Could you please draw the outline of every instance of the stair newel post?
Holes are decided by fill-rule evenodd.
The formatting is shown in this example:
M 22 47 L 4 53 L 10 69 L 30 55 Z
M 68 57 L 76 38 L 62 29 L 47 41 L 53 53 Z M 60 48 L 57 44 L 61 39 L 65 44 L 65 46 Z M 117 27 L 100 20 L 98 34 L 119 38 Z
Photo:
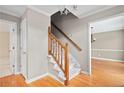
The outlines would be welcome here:
M 50 56 L 51 52 L 51 47 L 52 49 L 51 44 L 51 27 L 48 27 L 48 53 Z
M 68 43 L 66 43 L 65 48 L 65 53 L 64 51 L 65 55 L 65 75 L 66 79 L 64 83 L 66 84 L 64 85 L 68 85 L 69 83 L 69 59 L 68 50 L 69 52 L 68 47 Z

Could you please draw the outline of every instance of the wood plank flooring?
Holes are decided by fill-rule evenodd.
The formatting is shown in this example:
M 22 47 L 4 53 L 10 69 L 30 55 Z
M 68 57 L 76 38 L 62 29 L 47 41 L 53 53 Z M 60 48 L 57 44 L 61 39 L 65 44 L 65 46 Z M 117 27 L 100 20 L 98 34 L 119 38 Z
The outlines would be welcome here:
M 68 87 L 102 87 L 100 86 L 105 87 L 124 87 L 124 63 L 120 62 L 117 62 L 105 61 L 92 59 L 92 75 L 90 76 L 85 74 L 81 74 L 77 76 L 71 80 L 70 81 L 70 85 L 69 83 Z M 0 78 L 0 86 L 3 87 L 64 87 L 64 85 L 63 85 L 59 82 L 53 79 L 52 77 L 48 76 L 47 76 L 36 81 L 29 84 L 26 84 L 24 81 L 23 76 L 19 75 L 10 75 L 12 76 L 3 77 L 5 78 Z

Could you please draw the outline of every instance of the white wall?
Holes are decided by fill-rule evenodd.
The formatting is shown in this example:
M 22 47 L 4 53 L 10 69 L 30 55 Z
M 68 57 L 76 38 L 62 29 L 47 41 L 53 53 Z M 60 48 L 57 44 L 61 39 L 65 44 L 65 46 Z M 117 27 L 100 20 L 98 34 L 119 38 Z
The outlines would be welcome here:
M 54 20 L 56 25 L 63 31 L 68 34 L 69 34 L 73 35 L 71 36 L 72 40 L 74 40 L 82 49 L 82 50 L 80 53 L 73 45 L 69 44 L 70 45 L 70 49 L 73 54 L 81 65 L 83 71 L 88 72 L 86 73 L 90 73 L 90 52 L 89 45 L 90 47 L 89 34 L 89 30 L 88 26 L 89 27 L 88 23 L 99 20 L 110 17 L 117 14 L 122 13 L 124 12 L 124 6 L 118 6 L 104 11 L 102 12 L 97 13 L 91 16 L 81 19 L 77 19 L 73 16 L 71 15 L 58 17 L 56 16 Z
M 28 62 L 28 78 L 29 80 L 36 77 L 40 76 L 48 72 L 48 64 L 47 60 L 48 48 L 48 31 L 49 21 L 50 23 L 49 17 L 46 16 L 42 14 L 40 14 L 32 10 L 28 10 L 27 15 L 27 26 L 28 31 L 27 40 L 28 38 L 27 43 L 28 60 L 27 58 Z
M 93 27 L 93 33 L 99 33 L 104 32 L 117 31 L 121 29 L 124 29 L 124 16 L 118 16 L 116 17 L 115 17 L 107 19 L 101 21 L 95 22 L 90 24 L 91 27 Z

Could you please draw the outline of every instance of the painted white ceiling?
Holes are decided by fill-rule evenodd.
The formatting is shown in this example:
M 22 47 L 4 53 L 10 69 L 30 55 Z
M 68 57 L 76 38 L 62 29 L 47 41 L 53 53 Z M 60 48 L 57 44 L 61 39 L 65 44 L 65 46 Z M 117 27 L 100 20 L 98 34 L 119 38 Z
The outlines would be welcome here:
M 0 5 L 0 12 L 2 12 L 13 15 L 14 16 L 21 17 L 24 13 L 27 7 L 28 6 L 20 5 Z
M 70 11 L 79 18 L 87 17 L 88 16 L 94 14 L 98 12 L 103 11 L 110 8 L 114 7 L 116 6 L 110 5 L 79 5 L 78 4 L 77 9 L 73 9 L 72 7 L 74 6 L 67 6 L 67 7 L 69 10 Z
M 0 32 L 10 32 L 11 24 L 7 23 L 7 22 L 0 20 Z
M 104 20 L 96 22 L 90 24 L 91 27 L 93 27 L 93 33 L 99 33 L 104 32 L 117 31 L 121 29 L 124 29 L 124 16 L 123 15 L 121 16 L 115 17 Z
M 0 10 L 3 12 L 5 12 L 19 17 L 22 16 L 27 8 L 31 8 L 35 10 L 45 14 L 49 16 L 50 16 L 55 13 L 59 11 L 62 7 L 65 7 L 76 16 L 80 18 L 88 16 L 98 12 L 102 11 L 106 9 L 108 9 L 112 7 L 113 7 L 115 6 L 103 5 L 78 5 L 76 10 L 72 8 L 74 7 L 71 5 L 64 6 L 63 4 L 63 6 L 57 5 L 36 5 L 30 6 L 22 5 L 24 6 L 20 5 L 22 6 L 18 5 L 10 5 L 12 6 L 8 5 L 0 5 Z

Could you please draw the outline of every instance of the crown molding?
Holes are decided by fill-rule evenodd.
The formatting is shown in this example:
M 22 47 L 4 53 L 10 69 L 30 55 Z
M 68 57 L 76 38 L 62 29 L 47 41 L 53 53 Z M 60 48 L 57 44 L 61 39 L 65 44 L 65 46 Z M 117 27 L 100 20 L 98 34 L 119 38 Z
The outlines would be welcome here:
M 9 10 L 0 9 L 0 13 L 4 13 L 9 15 L 17 17 L 22 17 L 14 13 L 7 11 Z
M 39 9 L 34 7 L 35 6 L 28 6 L 28 9 L 30 9 L 42 14 L 43 14 L 49 17 L 52 15 L 50 14 L 45 12 Z
M 81 15 L 75 15 L 78 16 L 79 19 L 84 18 L 97 13 L 100 12 L 101 12 L 108 9 L 118 6 L 116 5 L 111 5 L 100 9 L 98 9 L 85 15 L 79 14 Z

